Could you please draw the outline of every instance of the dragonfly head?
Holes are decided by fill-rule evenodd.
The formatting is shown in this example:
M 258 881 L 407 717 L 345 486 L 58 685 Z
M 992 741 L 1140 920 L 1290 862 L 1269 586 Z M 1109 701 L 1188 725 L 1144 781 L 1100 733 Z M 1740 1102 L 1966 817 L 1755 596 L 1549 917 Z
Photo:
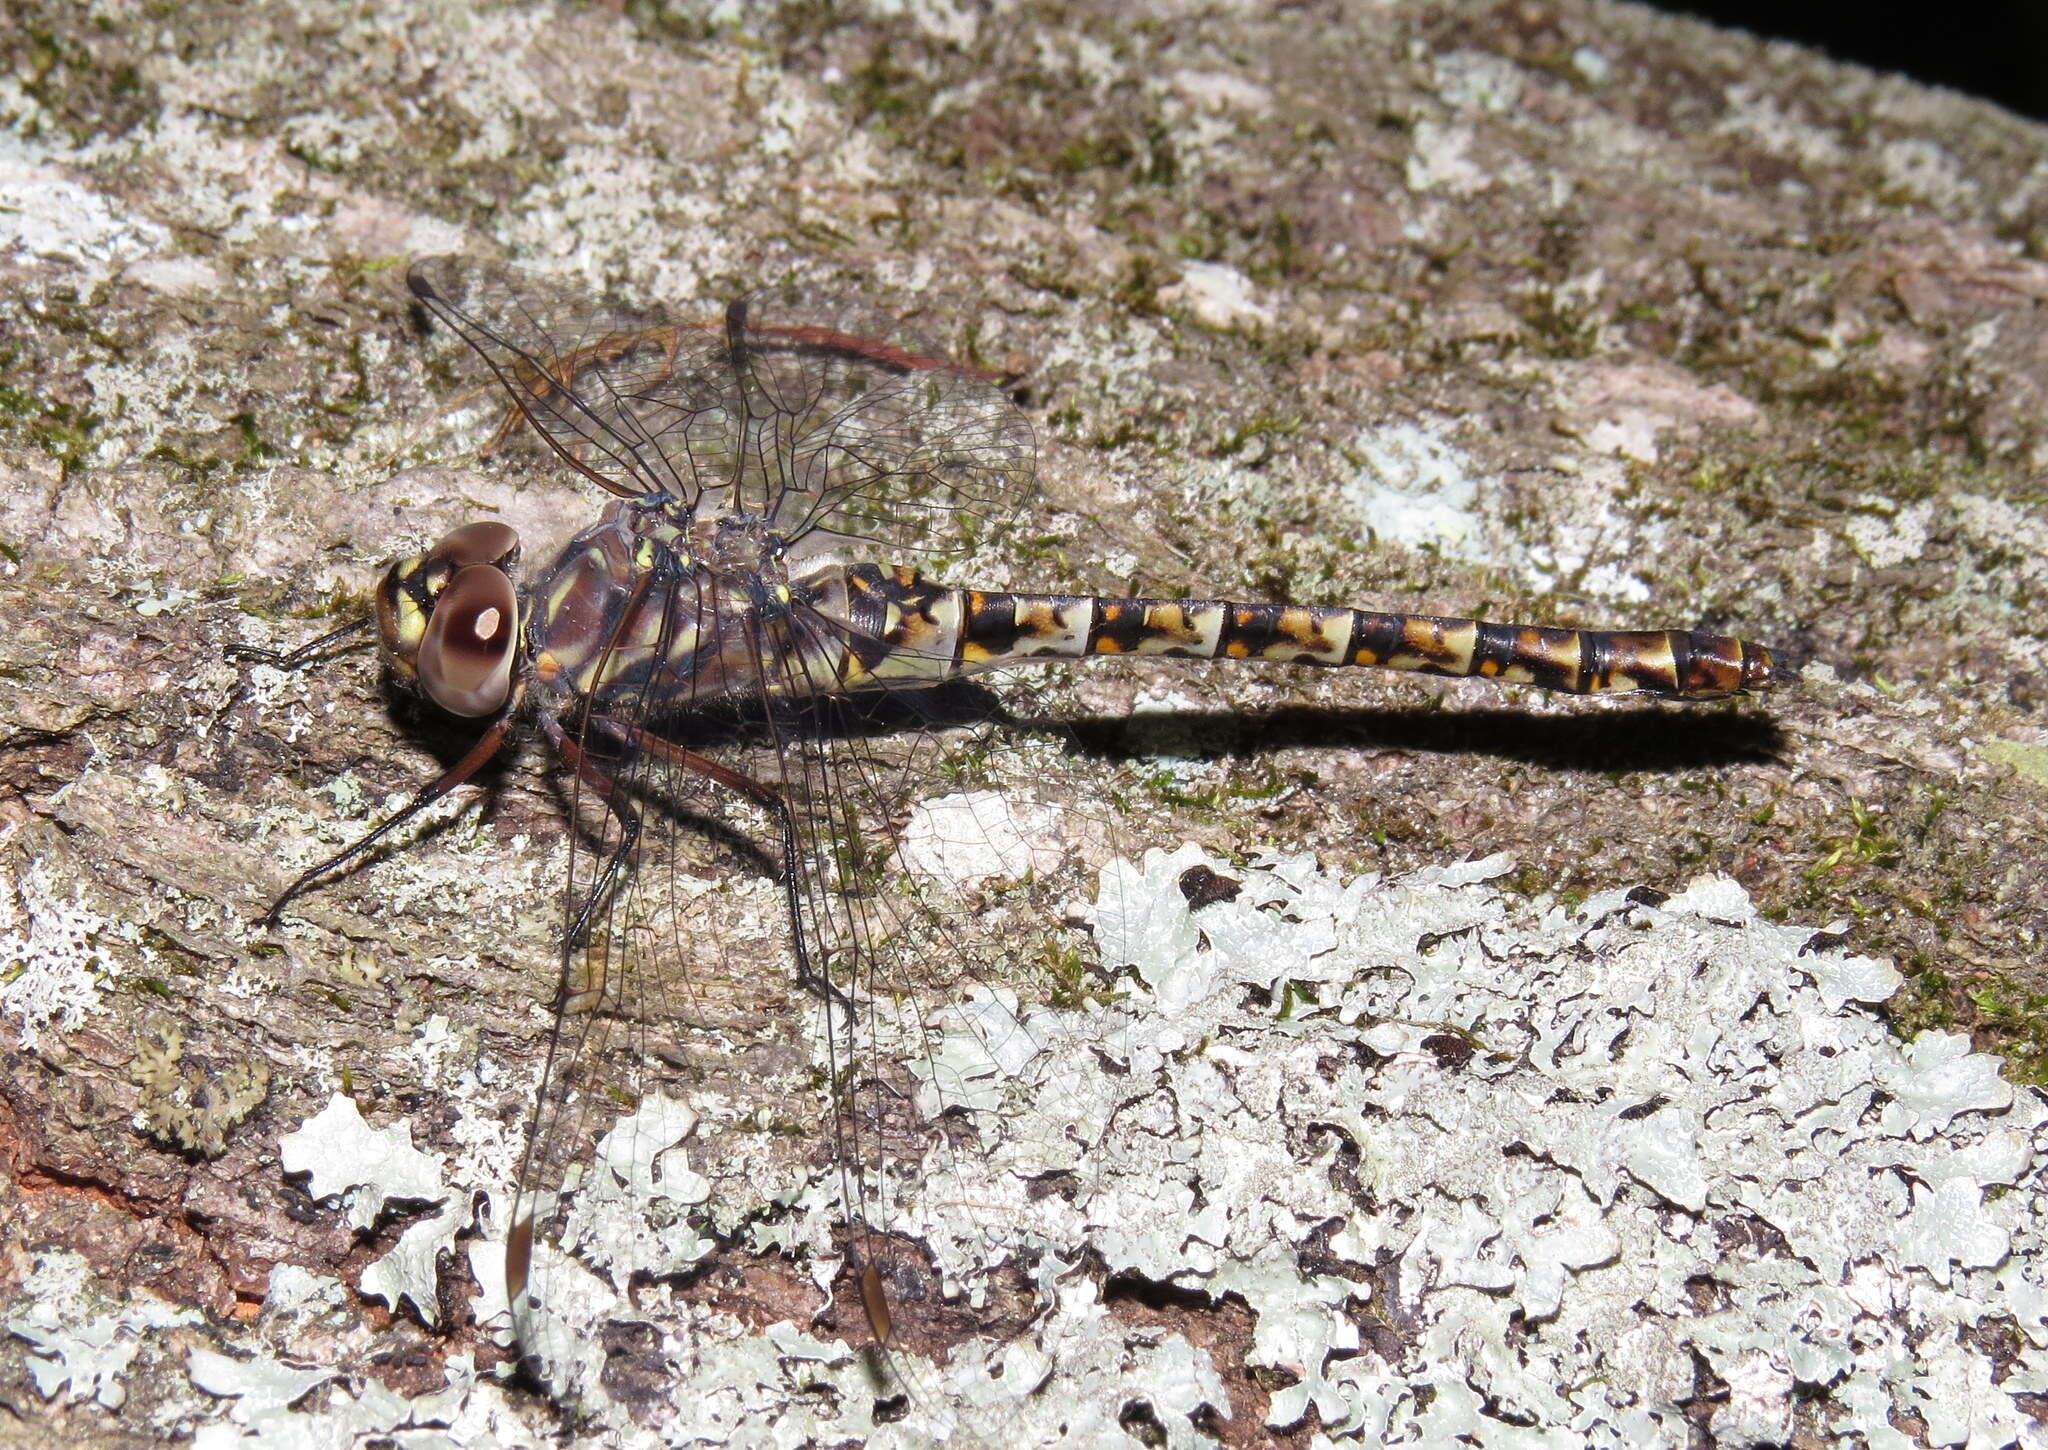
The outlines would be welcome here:
M 467 717 L 491 716 L 503 709 L 512 694 L 519 635 L 519 600 L 510 573 L 518 558 L 519 542 L 516 532 L 505 524 L 487 521 L 467 524 L 445 537 L 429 554 L 396 560 L 387 572 L 377 594 L 377 620 L 382 650 L 393 671 L 451 714 Z

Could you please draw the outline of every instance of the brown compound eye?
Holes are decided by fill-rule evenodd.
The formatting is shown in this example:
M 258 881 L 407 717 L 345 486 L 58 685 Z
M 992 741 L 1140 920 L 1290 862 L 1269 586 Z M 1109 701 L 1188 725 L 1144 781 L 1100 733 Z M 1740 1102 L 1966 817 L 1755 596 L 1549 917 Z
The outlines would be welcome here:
M 516 562 L 519 549 L 518 533 L 508 525 L 493 521 L 479 521 L 461 526 L 443 538 L 434 549 L 432 559 L 446 562 L 453 570 L 486 563 L 508 572 Z
M 418 650 L 417 669 L 421 686 L 434 702 L 455 715 L 470 717 L 489 715 L 502 709 L 510 695 L 518 632 L 518 597 L 510 577 L 494 563 L 479 562 L 460 567 L 439 593 Z M 473 529 L 502 528 L 489 524 L 468 526 Z M 453 536 L 441 546 L 445 552 Z

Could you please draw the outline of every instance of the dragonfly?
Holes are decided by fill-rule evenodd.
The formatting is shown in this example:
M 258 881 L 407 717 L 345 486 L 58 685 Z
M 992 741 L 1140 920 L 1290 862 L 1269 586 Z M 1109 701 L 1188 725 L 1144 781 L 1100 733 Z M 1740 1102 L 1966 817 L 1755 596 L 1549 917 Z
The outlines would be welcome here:
M 601 300 L 501 264 L 445 255 L 416 261 L 406 276 L 411 296 L 480 358 L 511 407 L 494 447 L 518 425 L 607 500 L 598 517 L 538 570 L 522 570 L 518 533 L 495 519 L 460 526 L 427 552 L 393 562 L 376 589 L 374 623 L 385 664 L 398 681 L 479 732 L 464 755 L 362 839 L 298 877 L 269 913 L 360 862 L 402 825 L 472 778 L 528 727 L 546 737 L 567 777 L 571 826 L 552 1028 L 508 1225 L 504 1290 L 529 1367 L 564 1404 L 630 1399 L 630 1357 L 658 1373 L 662 1353 L 576 1315 L 581 1299 L 607 1286 L 617 1309 L 633 1243 L 700 1244 L 705 1211 L 659 1157 L 689 1131 L 673 1069 L 689 976 L 764 950 L 707 929 L 697 911 L 717 858 L 768 881 L 779 926 L 761 939 L 820 1014 L 819 1110 L 834 1167 L 845 1278 L 874 1351 L 886 1357 L 906 1336 L 886 1173 L 944 1135 L 945 1095 L 917 1098 L 876 1064 L 884 1010 L 964 973 L 960 910 L 903 859 L 906 813 L 933 786 L 933 751 L 950 726 L 935 702 L 969 678 L 1058 661 L 1120 659 L 1256 661 L 1479 678 L 1579 695 L 1642 694 L 1689 702 L 1771 691 L 1794 678 L 1764 645 L 1708 632 L 1563 629 L 1308 603 L 1033 593 L 948 582 L 932 574 L 1032 501 L 1035 434 L 1001 376 L 949 361 L 878 325 L 810 311 L 801 299 L 751 293 L 705 321 Z M 669 1198 L 619 1230 L 616 1199 L 634 1185 Z M 686 1272 L 689 1249 L 639 1258 L 641 1280 Z

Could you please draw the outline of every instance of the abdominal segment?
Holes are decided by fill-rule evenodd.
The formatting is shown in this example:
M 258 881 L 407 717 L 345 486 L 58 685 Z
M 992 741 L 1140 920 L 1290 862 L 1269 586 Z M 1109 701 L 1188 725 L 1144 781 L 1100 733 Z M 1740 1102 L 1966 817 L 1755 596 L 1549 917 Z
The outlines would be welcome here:
M 1645 693 L 1694 701 L 1774 688 L 1790 678 L 1764 646 L 1726 636 L 1681 630 L 1627 631 L 1558 629 L 1339 607 L 992 592 L 932 585 L 912 570 L 858 566 L 835 572 L 835 594 L 853 628 L 846 639 L 849 658 L 836 671 L 842 690 L 918 683 L 1036 660 L 1118 655 L 1277 661 L 1310 665 L 1374 667 L 1456 677 L 1482 677 L 1576 694 Z

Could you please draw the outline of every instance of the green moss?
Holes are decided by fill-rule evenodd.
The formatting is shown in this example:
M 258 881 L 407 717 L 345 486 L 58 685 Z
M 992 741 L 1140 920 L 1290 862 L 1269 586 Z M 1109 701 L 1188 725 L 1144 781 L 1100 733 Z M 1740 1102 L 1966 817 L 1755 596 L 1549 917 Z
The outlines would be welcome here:
M 1246 274 L 1254 280 L 1269 285 L 1296 278 L 1306 271 L 1304 255 L 1299 245 L 1295 222 L 1287 211 L 1278 208 L 1261 226 L 1254 240 L 1253 254 L 1245 263 Z
M 1158 299 L 1161 280 L 1151 259 L 1141 252 L 1133 255 L 1123 277 L 1112 292 L 1111 301 L 1137 316 L 1158 316 L 1162 309 Z
M 88 459 L 93 431 L 104 421 L 98 415 L 67 403 L 47 399 L 8 384 L 0 383 L 0 431 L 14 434 L 32 448 L 58 461 L 66 478 L 72 469 Z
M 1836 840 L 1825 848 L 1819 859 L 1807 868 L 1804 874 L 1809 883 L 1842 876 L 1858 868 L 1894 866 L 1899 862 L 1899 845 L 1879 814 L 1852 797 L 1849 804 L 1854 830 L 1849 836 Z
M 1045 1005 L 1062 1010 L 1078 1010 L 1091 1004 L 1108 1005 L 1121 999 L 1125 994 L 1101 983 L 1094 977 L 1082 953 L 1068 941 L 1047 941 L 1042 948 L 1039 968 L 1047 983 L 1041 998 Z
M 1296 785 L 1304 783 L 1302 776 L 1285 772 L 1267 760 L 1248 780 L 1235 771 L 1219 783 L 1191 788 L 1183 784 L 1171 769 L 1156 770 L 1144 778 L 1143 786 L 1157 803 L 1208 825 L 1242 819 L 1241 805 L 1274 800 Z M 1313 776 L 1305 782 L 1313 785 Z
M 872 49 L 864 62 L 849 73 L 841 92 L 857 123 L 880 121 L 884 130 L 894 133 L 896 122 L 924 115 L 929 105 L 929 87 L 918 75 L 897 61 L 891 42 L 883 40 Z
M 1290 436 L 1300 431 L 1303 425 L 1302 418 L 1260 415 L 1236 429 L 1215 447 L 1216 456 L 1224 458 L 1233 457 L 1258 438 L 1271 436 L 1278 437 Z
M 339 162 L 302 143 L 288 142 L 284 148 L 287 153 L 311 169 L 331 175 L 340 175 L 343 169 Z
M 84 7 L 43 7 L 49 22 L 24 27 L 8 67 L 23 91 L 59 120 L 74 145 L 83 145 L 95 137 L 120 134 L 158 108 L 155 96 L 132 61 L 101 62 L 92 45 L 64 29 L 87 18 L 67 13 Z

